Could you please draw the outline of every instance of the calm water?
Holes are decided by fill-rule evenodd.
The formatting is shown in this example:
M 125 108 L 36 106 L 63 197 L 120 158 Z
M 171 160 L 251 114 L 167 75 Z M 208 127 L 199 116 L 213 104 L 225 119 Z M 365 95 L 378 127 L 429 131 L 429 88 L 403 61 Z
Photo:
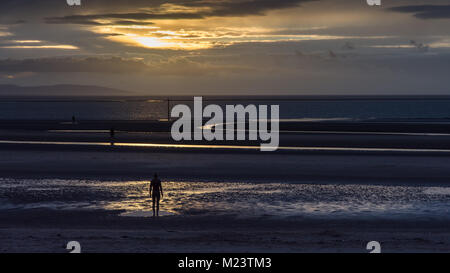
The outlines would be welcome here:
M 413 218 L 431 218 L 448 219 L 450 215 L 450 187 L 426 187 L 375 185 L 336 185 L 273 183 L 202 182 L 174 182 L 164 182 L 165 197 L 162 202 L 163 215 L 233 215 L 245 217 L 346 217 L 367 217 L 398 218 L 404 217 Z M 0 209 L 17 209 L 46 208 L 62 210 L 81 209 L 95 209 L 120 210 L 124 216 L 151 216 L 151 203 L 148 193 L 148 182 L 140 181 L 126 181 L 122 182 L 44 179 L 40 180 L 26 180 L 0 179 Z
M 281 100 L 277 98 L 270 100 L 242 99 L 237 98 L 233 100 L 209 101 L 204 103 L 213 103 L 221 105 L 230 104 L 280 104 L 280 118 L 285 119 L 393 119 L 450 119 L 450 99 L 410 99 L 396 100 L 382 99 L 378 100 L 368 99 L 338 100 L 334 99 L 324 100 L 303 100 L 299 99 Z M 168 105 L 166 100 L 136 98 L 131 99 L 103 101 L 95 100 L 72 101 L 68 100 L 64 101 L 37 100 L 29 101 L 0 100 L 0 119 L 16 119 L 57 120 L 70 119 L 74 114 L 78 119 L 93 120 L 155 120 L 167 117 Z M 189 101 L 171 101 L 170 107 L 180 103 L 191 105 Z

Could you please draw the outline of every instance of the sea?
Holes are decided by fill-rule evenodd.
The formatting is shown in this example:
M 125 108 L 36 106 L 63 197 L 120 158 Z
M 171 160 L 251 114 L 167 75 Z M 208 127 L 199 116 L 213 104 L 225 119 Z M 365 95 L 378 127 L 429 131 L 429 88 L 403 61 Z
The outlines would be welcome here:
M 203 105 L 216 104 L 221 106 L 241 104 L 245 106 L 250 104 L 261 105 L 280 105 L 280 119 L 305 121 L 342 120 L 402 120 L 406 122 L 417 120 L 429 122 L 445 122 L 450 120 L 450 97 L 445 96 L 415 97 L 381 97 L 376 96 L 368 97 L 347 96 L 343 97 L 335 96 L 301 96 L 245 97 L 235 96 L 231 97 L 224 96 L 220 97 L 203 97 Z M 2 97 L 0 101 L 0 120 L 61 120 L 70 119 L 73 115 L 79 120 L 155 120 L 166 119 L 170 110 L 176 105 L 185 104 L 192 107 L 193 97 L 68 97 L 22 98 Z

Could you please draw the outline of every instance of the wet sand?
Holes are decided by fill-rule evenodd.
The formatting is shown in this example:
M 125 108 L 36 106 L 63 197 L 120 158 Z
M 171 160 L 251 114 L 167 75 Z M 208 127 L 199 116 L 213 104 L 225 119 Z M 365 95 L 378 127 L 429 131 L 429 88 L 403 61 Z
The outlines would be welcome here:
M 0 252 L 67 252 L 63 247 L 68 241 L 79 240 L 85 252 L 367 252 L 364 245 L 369 241 L 376 240 L 382 242 L 382 250 L 386 252 L 450 252 L 449 219 L 340 219 L 328 218 L 314 219 L 306 217 L 282 218 L 262 217 L 244 218 L 233 215 L 224 216 L 172 215 L 154 219 L 143 217 L 120 217 L 121 211 L 88 210 L 22 209 L 1 209 L 0 214 Z M 0 178 L 29 179 L 52 178 L 110 180 L 118 181 L 147 180 L 157 170 L 165 180 L 178 181 L 229 181 L 263 183 L 276 182 L 331 184 L 360 184 L 449 186 L 450 168 L 450 154 L 445 153 L 387 152 L 362 152 L 342 151 L 336 152 L 304 151 L 265 153 L 254 151 L 150 148 L 134 147 L 20 144 L 0 144 Z M 398 147 L 440 149 L 450 147 L 448 135 L 383 135 L 347 133 L 308 133 L 282 134 L 282 145 L 350 147 Z M 109 141 L 108 132 L 56 132 L 48 126 L 40 124 L 41 128 L 9 128 L 0 125 L 0 140 L 45 141 Z M 170 143 L 166 132 L 117 132 L 116 141 L 147 143 Z
M 84 212 L 72 211 L 29 210 L 31 211 L 0 211 L 0 252 L 41 252 L 66 253 L 65 245 L 72 240 L 80 242 L 83 252 L 127 252 L 131 253 L 148 252 L 227 252 L 281 252 L 285 253 L 320 252 L 340 252 L 367 253 L 366 244 L 370 241 L 380 241 L 383 252 L 450 252 L 449 234 L 449 222 L 409 221 L 386 221 L 286 219 L 286 220 L 261 218 L 241 219 L 234 217 L 161 217 L 157 219 L 125 217 L 118 217 L 110 212 L 96 211 Z
M 354 153 L 337 152 L 333 153 L 319 152 L 275 153 L 268 154 L 252 151 L 221 151 L 178 149 L 107 147 L 92 147 L 64 145 L 0 145 L 0 177 L 11 178 L 76 178 L 125 180 L 132 179 L 147 179 L 155 172 L 159 172 L 166 179 L 186 181 L 215 181 L 226 180 L 230 181 L 295 182 L 302 183 L 309 182 L 332 183 L 336 182 L 351 183 L 388 183 L 447 184 L 450 176 L 450 157 L 441 154 L 373 153 L 367 152 Z

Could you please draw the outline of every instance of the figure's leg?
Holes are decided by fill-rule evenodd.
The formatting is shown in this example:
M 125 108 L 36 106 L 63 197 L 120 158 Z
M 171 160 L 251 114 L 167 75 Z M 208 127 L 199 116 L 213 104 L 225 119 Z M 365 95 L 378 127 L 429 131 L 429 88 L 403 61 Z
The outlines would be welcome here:
M 156 199 L 154 195 L 152 198 L 152 204 L 153 202 L 152 206 L 153 212 L 153 216 L 155 216 L 155 205 Z
M 159 208 L 160 198 L 158 195 L 157 200 L 157 216 L 159 216 Z

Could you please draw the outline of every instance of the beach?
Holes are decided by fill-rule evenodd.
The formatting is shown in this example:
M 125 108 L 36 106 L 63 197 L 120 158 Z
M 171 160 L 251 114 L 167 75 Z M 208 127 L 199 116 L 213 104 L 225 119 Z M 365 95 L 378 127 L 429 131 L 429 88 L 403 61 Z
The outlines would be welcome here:
M 83 252 L 88 253 L 102 252 L 121 253 L 226 253 L 234 252 L 247 253 L 306 253 L 310 252 L 355 253 L 368 253 L 366 246 L 369 241 L 380 241 L 383 252 L 448 252 L 449 221 L 390 221 L 370 220 L 364 221 L 338 220 L 312 220 L 304 219 L 290 220 L 268 219 L 236 219 L 236 217 L 162 217 L 156 219 L 137 217 L 120 217 L 102 212 L 81 212 L 77 211 L 63 212 L 43 210 L 18 211 L 16 213 L 1 211 L 0 216 L 2 220 L 0 232 L 0 252 L 22 252 L 67 253 L 66 244 L 74 240 L 80 242 Z
M 409 128 L 385 133 L 387 129 L 368 134 L 371 125 L 357 126 L 349 124 L 336 132 L 336 123 L 333 129 L 323 133 L 326 124 L 317 125 L 321 130 L 281 134 L 281 147 L 295 147 L 299 149 L 281 149 L 277 152 L 263 153 L 250 147 L 258 144 L 248 142 L 227 144 L 228 148 L 215 147 L 223 143 L 180 143 L 173 142 L 164 130 L 141 132 L 139 125 L 133 130 L 118 130 L 113 140 L 109 137 L 108 124 L 101 126 L 52 122 L 57 128 L 47 122 L 33 121 L 34 129 L 4 128 L 0 132 L 0 219 L 0 252 L 67 252 L 64 246 L 69 241 L 79 241 L 84 252 L 368 252 L 365 247 L 369 241 L 379 241 L 384 252 L 446 252 L 450 250 L 449 229 L 449 200 L 450 154 L 447 150 L 449 143 L 445 132 L 410 132 Z M 161 204 L 161 217 L 151 218 L 151 201 L 147 193 L 149 181 L 155 171 L 161 176 L 166 195 Z M 168 125 L 157 123 L 160 129 Z
M 78 253 L 80 244 L 82 253 L 178 253 L 145 257 L 145 266 L 151 270 L 158 265 L 177 270 L 275 270 L 286 261 L 293 268 L 302 270 L 306 266 L 296 253 L 450 253 L 450 0 L 359 1 L 261 0 L 127 1 L 24 1 L 2 0 L 0 4 L 0 136 L 0 253 Z M 115 267 L 123 263 L 129 271 L 131 264 L 122 259 L 104 261 Z M 226 253 L 212 259 L 189 253 Z M 357 264 L 337 258 L 347 270 Z M 292 254 L 271 257 L 270 253 Z M 168 263 L 158 257 L 165 257 L 173 261 Z M 316 269 L 323 263 L 313 263 Z

